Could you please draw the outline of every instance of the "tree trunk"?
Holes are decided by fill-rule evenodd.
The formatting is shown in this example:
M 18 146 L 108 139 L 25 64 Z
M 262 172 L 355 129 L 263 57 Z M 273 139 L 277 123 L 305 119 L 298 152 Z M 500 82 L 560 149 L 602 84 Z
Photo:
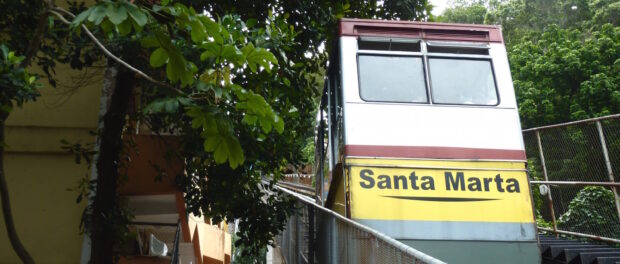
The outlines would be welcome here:
M 0 193 L 2 204 L 2 210 L 5 224 L 11 245 L 23 263 L 28 263 L 26 264 L 34 263 L 34 261 L 21 242 L 16 231 L 11 210 L 7 183 L 6 182 L 3 164 L 4 152 L 5 136 L 4 132 L 5 128 L 5 122 L 9 115 L 5 113 L 0 113 Z
M 114 262 L 114 246 L 119 238 L 116 236 L 118 228 L 115 217 L 119 217 L 118 199 L 116 191 L 119 175 L 118 170 L 120 161 L 119 157 L 123 147 L 122 136 L 128 105 L 134 84 L 134 75 L 125 71 L 119 70 L 116 80 L 116 87 L 112 95 L 109 108 L 102 121 L 104 126 L 100 132 L 100 145 L 99 158 L 96 163 L 97 172 L 96 189 L 96 195 L 94 199 L 91 232 L 91 262 L 96 264 L 101 263 L 109 264 Z

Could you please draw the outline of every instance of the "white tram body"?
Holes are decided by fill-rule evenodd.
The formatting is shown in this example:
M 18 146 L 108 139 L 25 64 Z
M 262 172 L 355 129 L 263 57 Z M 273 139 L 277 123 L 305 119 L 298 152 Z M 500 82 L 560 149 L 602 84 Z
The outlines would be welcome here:
M 500 28 L 496 26 L 414 22 L 344 19 L 339 22 L 339 36 L 332 56 L 321 105 L 321 121 L 318 129 L 315 174 L 317 178 L 317 201 L 354 220 L 376 229 L 417 249 L 450 263 L 540 263 L 530 190 L 526 172 L 526 159 L 514 90 Z

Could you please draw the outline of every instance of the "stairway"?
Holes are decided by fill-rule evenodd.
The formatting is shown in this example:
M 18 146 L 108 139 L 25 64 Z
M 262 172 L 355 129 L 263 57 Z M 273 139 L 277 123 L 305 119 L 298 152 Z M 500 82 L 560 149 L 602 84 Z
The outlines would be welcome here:
M 541 252 L 542 254 L 543 264 L 620 264 L 620 248 L 610 246 L 606 244 L 591 242 L 587 242 L 572 240 L 565 238 L 556 238 L 555 236 L 539 235 Z

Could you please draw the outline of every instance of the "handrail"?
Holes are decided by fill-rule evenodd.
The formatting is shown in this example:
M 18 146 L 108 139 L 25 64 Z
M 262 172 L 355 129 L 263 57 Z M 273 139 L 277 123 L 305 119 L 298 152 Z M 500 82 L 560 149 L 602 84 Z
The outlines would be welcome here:
M 177 224 L 174 241 L 173 247 L 171 264 L 178 264 L 179 262 L 179 252 L 178 254 L 179 248 L 180 232 L 181 228 L 181 224 L 180 219 Z
M 620 118 L 620 114 L 613 114 L 615 115 L 610 115 L 606 116 L 587 119 L 569 122 L 551 125 L 536 127 L 522 130 L 522 132 L 529 132 L 533 131 L 544 130 L 553 128 L 564 127 L 571 125 L 584 124 L 593 123 L 599 121 L 611 119 Z
M 369 233 L 382 240 L 387 244 L 396 248 L 418 259 L 430 264 L 446 264 L 444 262 L 415 249 L 408 246 L 403 243 L 392 238 L 378 231 L 347 218 L 327 208 L 321 206 L 317 204 L 310 198 L 296 193 L 280 186 L 275 185 L 274 187 L 281 191 L 298 199 L 302 202 L 321 210 L 326 213 L 339 220 L 354 227 Z

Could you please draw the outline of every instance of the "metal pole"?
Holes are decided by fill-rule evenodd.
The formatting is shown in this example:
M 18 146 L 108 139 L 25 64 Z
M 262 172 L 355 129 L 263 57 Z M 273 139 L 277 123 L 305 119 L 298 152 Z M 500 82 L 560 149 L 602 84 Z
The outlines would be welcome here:
M 311 205 L 307 205 L 308 210 L 309 226 L 308 237 L 309 235 L 308 252 L 309 256 L 308 256 L 310 264 L 314 264 L 315 262 L 315 248 L 314 250 L 315 244 L 315 216 L 314 209 Z
M 609 179 L 611 183 L 614 183 L 615 181 L 608 152 L 607 145 L 606 147 L 606 142 L 601 123 L 602 122 L 598 121 L 596 123 L 603 152 L 604 158 L 605 158 L 606 166 L 608 173 Z M 611 186 L 613 187 L 610 187 L 614 195 L 614 199 L 619 221 L 620 221 L 620 200 L 618 194 L 617 187 L 615 186 Z
M 608 242 L 613 243 L 620 244 L 620 239 L 610 238 L 606 237 L 602 237 L 593 235 L 575 232 L 566 231 L 560 230 L 556 230 L 554 231 L 550 229 L 542 227 L 539 227 L 540 230 L 557 232 L 557 233 L 575 236 L 592 239 L 594 240 Z
M 339 243 L 337 235 L 338 227 L 337 223 L 338 219 L 332 216 L 329 216 L 330 220 L 330 227 L 329 231 L 330 243 L 330 251 L 331 263 L 338 263 L 339 245 Z
M 546 167 L 544 155 L 540 137 L 540 134 L 538 130 L 535 131 L 538 146 L 539 150 L 539 154 L 541 159 L 541 164 L 543 168 L 543 173 L 545 181 L 549 181 Z M 557 224 L 554 210 L 553 201 L 551 194 L 551 189 L 549 185 L 546 185 L 548 190 L 547 191 L 547 197 L 549 202 L 549 206 L 552 219 L 553 228 L 554 234 L 555 232 L 557 236 Z
M 565 185 L 580 186 L 578 185 L 587 186 L 603 186 L 620 187 L 620 183 L 618 182 L 592 182 L 572 181 L 530 181 L 531 184 L 556 185 Z
M 599 121 L 613 119 L 620 118 L 620 114 L 612 114 L 614 115 L 610 115 L 601 117 L 592 118 L 583 120 L 569 122 L 558 124 L 551 125 L 532 128 L 527 129 L 523 130 L 523 132 L 527 132 L 541 130 L 552 129 L 550 128 L 566 127 L 572 125 L 582 124 L 593 123 Z
M 301 212 L 296 212 L 294 218 L 295 219 L 294 226 L 295 231 L 294 234 L 294 242 L 295 240 L 294 249 L 291 251 L 295 254 L 293 257 L 295 260 L 295 264 L 299 263 L 303 263 L 299 260 L 301 260 L 301 256 L 302 254 L 300 250 L 300 232 L 299 213 Z

